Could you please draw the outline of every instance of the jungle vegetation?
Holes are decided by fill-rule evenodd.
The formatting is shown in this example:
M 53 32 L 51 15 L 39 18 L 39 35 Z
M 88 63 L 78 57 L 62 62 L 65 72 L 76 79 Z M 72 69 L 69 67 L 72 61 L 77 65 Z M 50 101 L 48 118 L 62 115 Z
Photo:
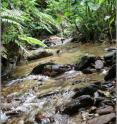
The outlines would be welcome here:
M 42 40 L 42 36 L 54 35 L 58 35 L 62 37 L 72 37 L 78 42 L 101 42 L 105 41 L 111 43 L 115 37 L 115 20 L 116 16 L 115 9 L 116 1 L 114 0 L 3 0 L 1 1 L 2 5 L 1 11 L 2 33 L 2 44 L 4 48 L 3 53 L 8 57 L 6 58 L 11 58 L 11 57 L 19 54 L 18 50 L 20 49 L 25 50 L 25 46 L 28 44 L 39 44 L 37 45 L 42 46 L 47 47 L 40 41 Z

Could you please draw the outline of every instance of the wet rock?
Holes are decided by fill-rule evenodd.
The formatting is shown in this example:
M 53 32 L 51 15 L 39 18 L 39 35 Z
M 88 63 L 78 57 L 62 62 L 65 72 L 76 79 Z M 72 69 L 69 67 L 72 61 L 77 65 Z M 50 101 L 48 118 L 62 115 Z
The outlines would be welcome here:
M 115 106 L 115 102 L 114 102 L 110 99 L 111 100 L 106 99 L 102 101 L 102 105 L 103 103 L 105 107 L 105 105 L 111 106 Z
M 65 72 L 71 70 L 71 67 L 66 65 L 62 65 L 49 62 L 47 63 L 41 64 L 37 66 L 33 69 L 31 73 L 32 75 L 36 75 L 40 74 L 53 77 L 56 76 L 60 75 Z
M 96 63 L 95 62 L 95 57 L 93 56 L 83 56 L 79 62 L 77 64 L 76 62 L 75 70 L 81 70 L 81 71 L 89 67 L 92 67 L 92 64 Z
M 104 108 L 99 108 L 97 111 L 98 114 L 101 115 L 112 113 L 114 109 L 113 108 L 112 106 L 107 106 Z
M 116 51 L 116 48 L 105 48 L 105 51 L 110 52 Z
M 35 117 L 35 121 L 40 124 L 41 122 L 42 124 L 53 123 L 54 122 L 54 118 L 52 117 L 46 117 L 40 114 L 36 114 Z
M 31 54 L 27 56 L 27 59 L 28 61 L 42 58 L 52 56 L 54 54 L 43 49 L 37 49 L 39 50 L 34 50 Z
M 114 80 L 116 77 L 116 64 L 112 65 L 112 66 L 105 77 L 104 78 L 105 81 Z
M 79 100 L 82 106 L 83 107 L 87 107 L 93 105 L 94 100 L 93 99 L 90 95 L 83 95 L 79 97 Z
M 64 38 L 63 38 L 56 36 L 52 36 L 50 37 L 45 40 L 44 41 L 44 42 L 48 47 L 53 46 L 55 46 L 63 44 Z
M 76 114 L 79 110 L 80 108 L 84 107 L 88 107 L 93 105 L 94 101 L 89 95 L 83 95 L 81 96 L 77 99 L 73 100 L 65 106 L 64 105 L 65 109 L 61 112 L 64 114 L 72 115 Z
M 89 111 L 89 113 L 96 113 L 97 107 L 96 106 L 92 106 Z
M 44 43 L 49 47 L 52 46 L 56 46 L 64 44 L 66 44 L 73 41 L 73 38 L 69 38 L 67 39 L 56 36 L 52 36 L 50 37 L 45 40 L 44 39 Z
M 115 113 L 110 113 L 112 114 L 103 115 L 92 119 L 87 121 L 87 123 L 86 122 L 80 123 L 82 124 L 106 124 L 113 120 L 114 118 L 115 120 L 116 115 L 115 117 Z
M 87 68 L 85 69 L 84 69 L 81 71 L 85 74 L 91 74 L 97 71 L 95 70 L 97 69 Z
M 10 111 L 5 113 L 7 114 L 6 115 L 10 117 L 16 117 L 21 116 L 22 113 L 19 111 Z
M 106 91 L 98 90 L 99 96 L 104 97 L 111 97 L 111 95 L 109 91 Z
M 111 82 L 103 83 L 101 86 L 101 90 L 105 90 L 104 91 L 113 87 L 113 83 L 110 81 Z
M 99 87 L 100 89 L 100 81 L 99 83 L 93 84 L 91 84 L 91 85 L 77 90 L 75 94 L 72 98 L 74 99 L 82 95 L 93 95 L 95 91 L 96 92 L 98 89 Z
M 71 38 L 69 38 L 64 40 L 63 39 L 63 44 L 65 44 L 73 41 L 75 39 Z
M 104 56 L 105 65 L 108 66 L 110 66 L 116 63 L 116 51 L 112 52 L 111 52 Z
M 103 68 L 104 66 L 104 62 L 101 57 L 97 57 L 95 63 L 95 69 L 99 70 Z
M 94 106 L 98 107 L 102 106 L 101 107 L 106 105 L 103 103 L 104 99 L 103 97 L 98 97 L 96 98 L 95 99 Z

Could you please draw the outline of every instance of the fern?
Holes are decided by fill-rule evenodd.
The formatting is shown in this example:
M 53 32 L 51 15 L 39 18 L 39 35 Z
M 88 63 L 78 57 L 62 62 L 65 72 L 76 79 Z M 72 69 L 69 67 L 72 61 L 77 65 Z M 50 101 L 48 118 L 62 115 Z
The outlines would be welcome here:
M 6 9 L 8 10 L 2 10 L 1 13 L 1 19 L 2 23 L 3 23 L 16 26 L 22 34 L 23 31 L 23 25 L 22 27 L 21 22 L 25 21 L 24 20 L 22 16 L 23 13 L 21 11 L 15 10 L 10 10 Z
M 45 29 L 51 33 L 52 33 L 53 29 L 53 26 L 57 28 L 57 26 L 56 22 L 52 17 L 51 15 L 41 12 L 36 9 L 35 8 L 33 12 L 36 17 L 40 19 L 38 20 L 41 22 L 39 22 L 43 30 L 44 29 Z
M 19 20 L 20 21 L 24 21 L 23 17 L 22 19 L 23 15 L 22 17 L 23 13 L 23 12 L 19 10 L 14 9 L 14 10 L 3 9 L 1 12 L 1 17 L 4 18 L 9 18 L 13 19 L 17 21 Z
M 35 38 L 23 36 L 19 36 L 19 39 L 26 42 L 30 44 L 36 44 L 43 47 L 48 47 L 46 45 L 39 40 L 35 39 Z

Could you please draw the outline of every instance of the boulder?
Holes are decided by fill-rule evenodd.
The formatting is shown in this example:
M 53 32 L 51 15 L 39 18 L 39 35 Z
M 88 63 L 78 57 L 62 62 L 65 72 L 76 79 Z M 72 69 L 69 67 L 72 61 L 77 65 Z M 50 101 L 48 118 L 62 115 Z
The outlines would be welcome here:
M 52 56 L 53 54 L 53 53 L 46 51 L 48 50 L 40 49 L 36 49 L 38 50 L 34 50 L 31 52 L 30 53 L 27 57 L 28 62 L 29 61 L 42 58 Z
M 107 107 L 99 108 L 96 112 L 100 115 L 102 115 L 112 113 L 114 110 L 112 106 L 105 106 Z
M 80 71 L 79 70 L 81 71 L 89 67 L 93 67 L 92 66 L 95 62 L 95 57 L 93 56 L 83 56 L 79 62 L 77 64 L 76 62 L 75 69 L 76 70 Z
M 60 37 L 56 36 L 52 36 L 50 37 L 45 40 L 44 41 L 44 42 L 48 47 L 61 45 L 66 44 L 73 41 L 73 38 L 69 38 L 67 39 Z
M 116 77 L 116 64 L 112 65 L 112 66 L 105 77 L 104 78 L 105 82 L 106 81 L 114 80 Z
M 93 95 L 95 91 L 96 92 L 98 89 L 99 87 L 100 89 L 100 81 L 98 85 L 98 82 L 96 86 L 96 84 L 91 84 L 91 85 L 77 90 L 75 94 L 72 98 L 74 99 L 82 95 Z
M 45 43 L 48 47 L 55 46 L 63 44 L 63 41 L 64 39 L 60 37 L 56 36 L 51 36 L 45 40 L 44 41 L 44 45 Z
M 32 75 L 36 75 L 40 74 L 52 77 L 60 75 L 65 72 L 71 70 L 71 67 L 70 66 L 57 64 L 50 62 L 46 62 L 48 63 L 41 64 L 35 67 L 30 74 Z
M 110 66 L 116 63 L 116 51 L 112 51 L 114 52 L 111 52 L 105 55 L 104 58 L 105 64 L 106 66 Z
M 77 99 L 73 100 L 69 103 L 64 106 L 64 111 L 63 109 L 62 114 L 74 115 L 75 114 L 79 111 L 79 109 L 86 107 L 88 107 L 92 106 L 94 102 L 93 97 L 92 99 L 90 95 L 83 95 L 81 96 Z

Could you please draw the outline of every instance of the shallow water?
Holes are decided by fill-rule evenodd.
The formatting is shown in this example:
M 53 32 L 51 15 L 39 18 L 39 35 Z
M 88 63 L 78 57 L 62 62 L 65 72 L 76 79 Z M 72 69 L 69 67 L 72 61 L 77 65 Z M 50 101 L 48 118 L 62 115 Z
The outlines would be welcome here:
M 2 87 L 2 94 L 3 98 L 2 98 L 4 109 L 3 107 L 4 113 L 7 112 L 6 108 L 8 108 L 10 112 L 11 111 L 20 111 L 22 114 L 17 117 L 11 116 L 13 117 L 9 117 L 8 122 L 5 124 L 24 124 L 24 121 L 34 121 L 34 118 L 35 114 L 40 113 L 46 117 L 54 117 L 55 121 L 53 124 L 76 124 L 81 121 L 80 116 L 79 114 L 73 117 L 63 116 L 59 113 L 55 113 L 55 107 L 57 106 L 61 106 L 71 100 L 71 96 L 74 94 L 73 89 L 83 87 L 88 85 L 91 83 L 98 81 L 103 81 L 103 75 L 100 75 L 96 73 L 86 75 L 79 72 L 71 71 L 68 72 L 56 78 L 51 78 L 44 76 L 41 75 L 37 76 L 27 76 L 35 66 L 41 63 L 44 63 L 52 60 L 53 61 L 57 63 L 64 64 L 72 64 L 79 60 L 80 57 L 86 54 L 93 54 L 97 56 L 103 56 L 105 53 L 104 49 L 111 46 L 107 45 L 93 44 L 83 44 L 85 45 L 77 44 L 68 44 L 68 45 L 60 47 L 59 47 L 62 51 L 61 55 L 57 56 L 55 52 L 58 48 L 52 48 L 53 53 L 54 51 L 54 56 L 44 58 L 29 62 L 28 64 L 17 66 L 17 68 L 13 71 L 11 75 L 14 80 L 11 80 L 6 86 Z M 43 118 L 43 124 L 49 123 L 47 118 Z M 81 80 L 81 82 L 74 85 L 73 86 L 73 82 L 78 80 Z M 23 78 L 21 77 L 24 76 Z

